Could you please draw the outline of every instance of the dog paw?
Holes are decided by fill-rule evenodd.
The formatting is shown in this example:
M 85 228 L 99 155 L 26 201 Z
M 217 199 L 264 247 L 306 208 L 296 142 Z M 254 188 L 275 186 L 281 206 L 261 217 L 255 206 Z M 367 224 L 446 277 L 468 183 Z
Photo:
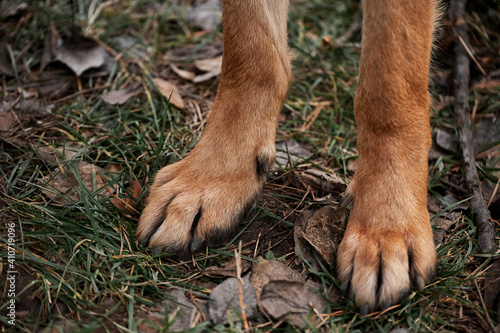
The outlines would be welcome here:
M 413 286 L 423 291 L 425 284 L 433 279 L 435 272 L 436 254 L 427 210 L 423 207 L 417 209 L 414 201 L 402 194 L 394 198 L 380 201 L 384 196 L 380 194 L 376 197 L 370 196 L 373 192 L 368 191 L 360 197 L 354 195 L 354 207 L 343 239 L 338 251 L 337 267 L 342 287 L 354 300 L 362 315 L 366 315 L 377 308 L 384 310 L 401 301 L 408 295 Z
M 146 206 L 141 216 L 137 232 L 137 237 L 140 245 L 153 247 L 157 252 L 172 253 L 184 258 L 204 243 L 211 246 L 221 246 L 233 234 L 240 220 L 258 197 L 266 177 L 268 165 L 274 160 L 274 148 L 264 149 L 234 149 L 229 145 L 211 145 L 201 140 L 196 148 L 183 160 L 159 170 L 151 189 Z

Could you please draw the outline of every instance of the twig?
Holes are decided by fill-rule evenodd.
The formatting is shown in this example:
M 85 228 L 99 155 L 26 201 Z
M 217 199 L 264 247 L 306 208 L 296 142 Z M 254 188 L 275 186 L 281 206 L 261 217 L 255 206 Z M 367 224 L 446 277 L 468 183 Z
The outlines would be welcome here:
M 239 246 L 239 252 L 237 248 L 236 250 L 235 248 L 235 257 L 237 272 L 238 285 L 239 293 L 239 298 L 241 310 L 241 317 L 242 317 L 245 330 L 246 331 L 248 332 L 250 328 L 248 322 L 245 311 L 245 306 L 243 298 L 243 293 L 242 286 L 244 282 L 243 281 L 241 277 L 242 270 L 241 259 L 241 251 L 242 243 L 240 239 Z
M 451 14 L 455 31 L 463 43 L 457 43 L 456 48 L 455 81 L 455 118 L 458 126 L 459 142 L 464 168 L 467 186 L 472 195 L 471 204 L 479 234 L 479 251 L 484 254 L 488 254 L 494 252 L 494 226 L 491 220 L 491 216 L 484 200 L 480 186 L 480 182 L 476 167 L 476 162 L 472 142 L 470 110 L 468 100 L 469 96 L 468 93 L 470 69 L 470 60 L 464 45 L 468 45 L 468 39 L 464 17 L 465 6 L 466 0 L 453 0 L 451 4 Z

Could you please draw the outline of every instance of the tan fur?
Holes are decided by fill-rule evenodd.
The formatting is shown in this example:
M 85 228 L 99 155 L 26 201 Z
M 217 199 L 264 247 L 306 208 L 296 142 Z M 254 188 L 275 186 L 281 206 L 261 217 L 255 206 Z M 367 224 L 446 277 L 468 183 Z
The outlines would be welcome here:
M 364 22 L 359 84 L 355 100 L 355 110 L 358 129 L 359 167 L 349 190 L 354 198 L 354 206 L 344 239 L 339 247 L 338 262 L 339 277 L 365 313 L 379 306 L 384 307 L 397 302 L 407 293 L 412 283 L 421 286 L 432 278 L 436 258 L 426 205 L 427 181 L 427 155 L 430 144 L 428 78 L 435 8 L 434 0 L 363 0 Z M 220 87 L 206 128 L 196 147 L 184 160 L 164 168 L 157 175 L 138 228 L 138 239 L 165 251 L 187 253 L 204 242 L 217 243 L 232 231 L 243 213 L 259 194 L 266 176 L 258 169 L 273 162 L 276 118 L 288 88 L 290 69 L 287 53 L 286 18 L 288 2 L 281 0 L 227 1 L 223 1 L 224 53 Z

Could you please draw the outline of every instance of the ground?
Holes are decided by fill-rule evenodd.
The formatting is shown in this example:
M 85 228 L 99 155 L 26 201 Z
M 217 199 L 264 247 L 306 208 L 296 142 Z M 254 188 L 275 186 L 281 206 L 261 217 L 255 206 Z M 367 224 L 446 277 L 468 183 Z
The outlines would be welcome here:
M 437 278 L 422 291 L 413 291 L 406 300 L 384 312 L 361 317 L 355 306 L 339 289 L 334 266 L 335 254 L 349 210 L 341 210 L 337 205 L 356 168 L 357 155 L 353 103 L 360 52 L 361 14 L 358 1 L 292 1 L 288 23 L 293 65 L 293 82 L 281 113 L 277 130 L 278 164 L 272 168 L 263 195 L 247 215 L 234 238 L 223 248 L 204 248 L 184 262 L 137 246 L 134 233 L 153 176 L 159 168 L 183 158 L 195 146 L 210 111 L 219 80 L 222 37 L 217 1 L 8 1 L 0 1 L 0 232 L 0 320 L 2 331 L 45 332 L 71 331 L 150 332 L 180 329 L 226 331 L 294 331 L 389 332 L 398 328 L 418 332 L 475 332 L 499 330 L 499 316 L 487 309 L 499 309 L 500 284 L 493 274 L 498 262 L 498 229 L 493 256 L 477 254 L 478 234 L 457 146 L 453 91 L 454 49 L 458 42 L 446 9 L 437 34 L 430 89 L 435 103 L 431 111 L 433 146 L 429 155 L 429 208 L 439 260 Z M 475 1 L 466 8 L 472 61 L 469 105 L 472 111 L 474 142 L 481 187 L 496 226 L 500 217 L 499 173 L 500 169 L 500 7 L 494 0 Z M 245 319 L 234 313 L 228 325 L 211 321 L 207 307 L 216 296 L 211 293 L 229 276 L 245 276 L 249 272 L 258 297 L 257 315 Z M 276 298 L 285 309 L 295 308 L 295 315 L 276 316 Z M 8 305 L 15 299 L 15 326 L 10 324 Z M 292 298 L 300 292 L 320 311 Z M 192 318 L 178 304 L 195 307 Z M 15 276 L 14 297 L 7 277 Z M 243 304 L 253 303 L 246 295 Z

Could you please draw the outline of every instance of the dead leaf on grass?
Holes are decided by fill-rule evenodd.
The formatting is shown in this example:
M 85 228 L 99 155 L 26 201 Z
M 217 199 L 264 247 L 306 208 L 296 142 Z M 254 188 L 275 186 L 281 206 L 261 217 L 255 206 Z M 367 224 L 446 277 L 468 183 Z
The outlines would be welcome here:
M 289 139 L 285 141 L 280 141 L 276 143 L 276 163 L 282 166 L 286 166 L 290 161 L 294 166 L 298 161 L 310 158 L 314 154 L 311 151 L 299 144 L 295 139 Z
M 91 193 L 96 193 L 99 200 L 107 198 L 111 195 L 105 187 L 105 181 L 103 176 L 106 174 L 106 170 L 84 161 L 72 161 L 78 152 L 77 148 L 69 146 L 59 148 L 43 147 L 37 150 L 40 157 L 49 167 L 55 165 L 57 166 L 47 175 L 42 177 L 40 181 L 42 189 L 42 193 L 54 202 L 61 205 L 66 205 L 71 204 L 80 200 L 80 193 L 85 189 Z
M 110 91 L 102 95 L 103 100 L 108 104 L 113 105 L 121 105 L 128 101 L 129 99 L 137 94 L 139 90 L 140 84 L 134 84 L 130 86 L 129 87 L 117 90 Z
M 208 43 L 202 46 L 198 44 L 188 44 L 173 48 L 167 51 L 163 58 L 165 61 L 174 62 L 190 62 L 194 60 L 200 59 L 204 59 L 213 58 L 221 55 L 223 51 L 223 47 L 222 43 L 218 42 L 214 42 L 212 43 Z
M 186 70 L 183 70 L 179 68 L 173 64 L 170 64 L 171 69 L 180 77 L 187 80 L 191 81 L 194 79 L 195 75 L 194 73 Z
M 57 55 L 57 48 L 62 42 L 56 27 L 52 19 L 49 24 L 49 28 L 45 40 L 45 42 L 41 60 L 40 71 L 43 71 L 49 63 L 55 59 Z
M 0 115 L 0 132 L 6 132 L 10 130 L 12 126 L 16 123 L 16 120 L 12 112 L 1 112 Z
M 108 59 L 108 55 L 105 49 L 95 41 L 84 37 L 79 36 L 74 39 L 70 37 L 63 41 L 62 45 L 57 48 L 57 53 L 55 59 L 67 65 L 77 76 L 81 76 L 82 73 L 91 68 L 98 68 L 104 65 Z
M 153 80 L 161 94 L 167 98 L 168 99 L 170 99 L 170 103 L 171 103 L 175 106 L 180 109 L 184 109 L 185 107 L 185 103 L 181 96 L 177 87 L 173 84 L 160 78 L 156 78 Z
M 327 304 L 323 296 L 312 290 L 303 283 L 291 281 L 271 281 L 262 290 L 260 301 L 261 307 L 274 321 L 288 320 L 293 325 L 298 327 L 303 326 L 307 323 L 306 318 L 309 317 L 310 322 L 316 325 L 320 324 L 323 320 L 316 314 L 323 312 L 326 308 Z
M 231 260 L 223 263 L 221 267 L 215 266 L 211 266 L 202 271 L 202 275 L 212 277 L 237 277 L 236 266 L 235 258 Z M 246 273 L 251 267 L 251 263 L 245 260 L 242 260 L 242 273 Z
M 313 213 L 307 212 L 304 213 L 305 217 L 300 219 L 301 223 L 296 225 L 295 235 L 296 243 L 295 254 L 300 258 L 300 252 L 307 255 L 303 259 L 315 261 L 310 250 L 308 250 L 305 242 L 301 238 L 307 241 L 330 266 L 335 266 L 336 252 L 344 233 L 346 222 L 346 210 L 336 205 L 329 205 L 321 208 Z
M 188 300 L 183 291 L 175 289 L 166 292 L 167 299 L 158 307 L 150 309 L 145 317 L 140 319 L 147 319 L 140 322 L 137 328 L 141 332 L 158 332 L 153 324 L 159 327 L 163 327 L 165 319 L 165 312 L 168 311 L 168 322 L 173 324 L 169 327 L 168 332 L 175 332 L 187 330 L 194 327 L 194 326 L 202 321 L 202 312 L 193 303 Z
M 186 16 L 188 21 L 194 26 L 210 32 L 216 29 L 221 22 L 222 11 L 221 2 L 218 0 L 198 0 L 194 2 L 194 6 L 189 8 Z
M 250 280 L 255 289 L 258 298 L 260 298 L 261 293 L 263 287 L 271 281 L 278 280 L 293 281 L 298 282 L 305 283 L 305 280 L 298 271 L 294 270 L 280 262 L 275 260 L 266 260 L 262 257 L 258 257 L 258 263 L 254 262 L 252 264 L 252 274 Z
M 211 321 L 215 324 L 225 324 L 229 323 L 229 315 L 234 323 L 239 321 L 239 316 L 234 313 L 233 308 L 240 313 L 241 311 L 238 284 L 238 278 L 228 278 L 211 291 L 209 305 L 209 314 Z M 242 287 L 244 306 L 245 304 L 245 314 L 248 319 L 254 319 L 257 315 L 257 302 L 256 291 L 250 280 L 250 273 L 243 277 Z
M 218 56 L 220 57 L 198 60 L 197 59 L 194 63 L 197 68 L 202 71 L 205 71 L 206 73 L 198 75 L 193 78 L 193 83 L 198 83 L 206 81 L 221 74 L 222 56 Z
M 328 173 L 324 171 L 316 169 L 308 169 L 301 173 L 301 176 L 310 182 L 314 184 L 323 190 L 330 192 L 334 191 L 343 192 L 347 189 L 347 185 L 343 179 L 334 173 Z
M 451 134 L 447 131 L 443 129 L 438 128 L 437 130 L 436 128 L 436 138 L 435 142 L 439 147 L 448 151 L 454 152 L 455 150 L 455 136 Z
M 437 248 L 441 245 L 446 234 L 452 225 L 456 222 L 446 218 L 439 218 L 434 222 L 433 229 L 433 238 L 436 249 Z

